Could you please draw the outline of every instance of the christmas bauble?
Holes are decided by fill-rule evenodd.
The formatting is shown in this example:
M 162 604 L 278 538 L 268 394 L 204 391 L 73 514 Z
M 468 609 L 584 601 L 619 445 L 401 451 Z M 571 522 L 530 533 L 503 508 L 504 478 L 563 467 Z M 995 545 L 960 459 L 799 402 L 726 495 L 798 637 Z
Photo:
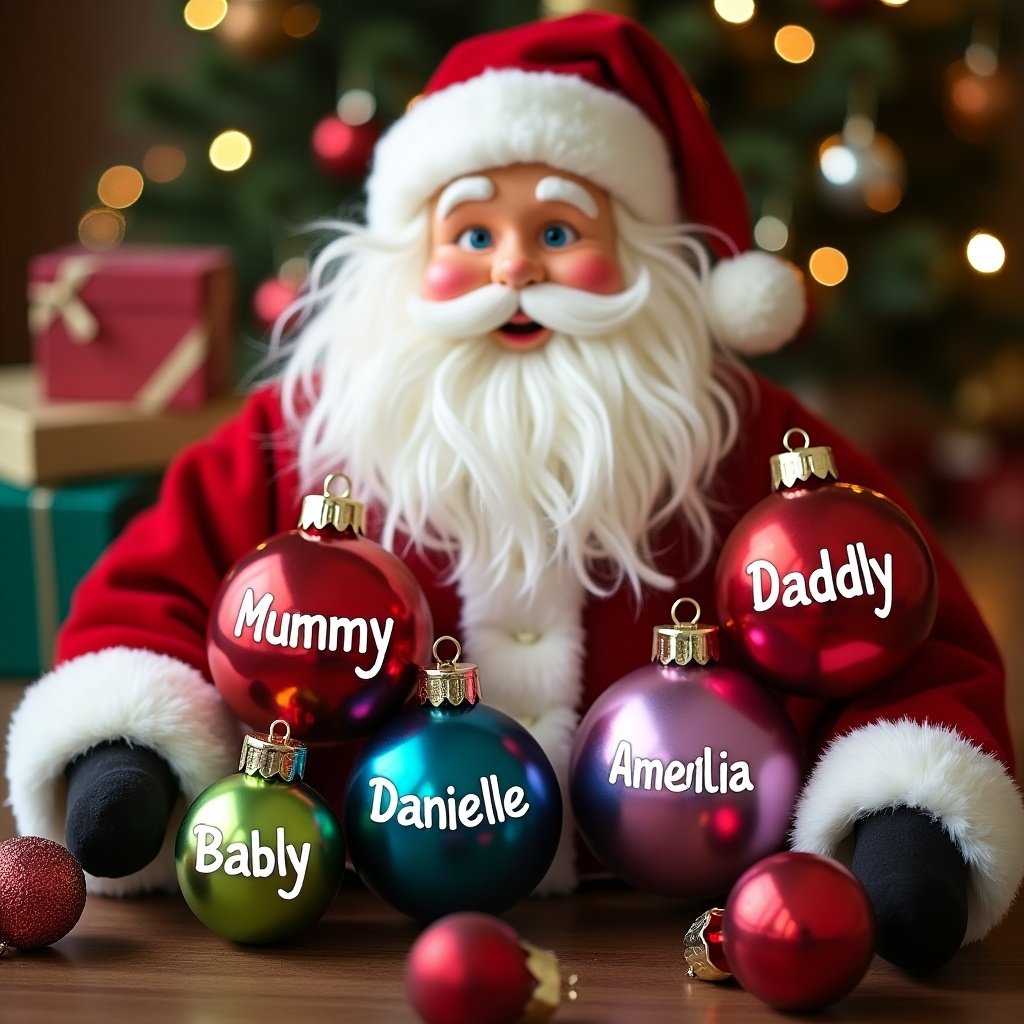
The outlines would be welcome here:
M 865 119 L 860 119 L 863 131 L 857 132 L 850 130 L 827 137 L 819 147 L 820 184 L 824 198 L 836 208 L 854 212 L 871 211 L 884 214 L 896 208 L 902 199 L 906 176 L 905 162 L 902 153 L 893 140 L 879 132 Z
M 457 913 L 442 918 L 424 930 L 410 949 L 405 971 L 406 992 L 413 1009 L 426 1024 L 512 1024 L 522 1020 L 539 1021 L 547 1019 L 559 1005 L 561 981 L 556 955 L 523 941 L 511 926 L 492 916 L 476 913 Z
M 713 908 L 703 913 L 690 927 L 684 935 L 684 957 L 687 964 L 687 977 L 714 982 L 726 980 L 732 976 L 731 968 L 725 954 L 722 931 L 724 920 L 724 908 Z
M 35 836 L 13 837 L 0 843 L 0 953 L 7 944 L 26 951 L 50 945 L 65 936 L 78 922 L 86 903 L 86 889 L 84 873 L 76 858 L 63 846 L 51 840 Z
M 349 179 L 361 179 L 367 172 L 373 151 L 380 134 L 379 128 L 372 122 L 361 124 L 351 124 L 332 113 L 321 119 L 314 128 L 311 139 L 311 149 L 316 163 L 328 176 Z
M 253 317 L 261 329 L 266 330 L 272 327 L 283 313 L 295 302 L 302 290 L 302 283 L 275 276 L 263 280 L 256 288 L 253 294 L 252 305 Z
M 780 853 L 755 864 L 738 880 L 729 895 L 724 912 L 723 943 L 731 970 L 744 989 L 775 1008 L 787 1010 L 820 1009 L 840 999 L 858 985 L 871 963 L 875 937 L 874 914 L 867 895 L 855 876 L 835 860 L 807 853 Z
M 811 447 L 805 431 L 789 430 L 783 440 L 789 451 L 771 458 L 774 492 L 755 506 L 737 523 L 722 549 L 715 575 L 719 617 L 756 675 L 768 677 L 779 690 L 830 699 L 848 698 L 876 685 L 908 663 L 930 633 L 937 607 L 935 568 L 928 546 L 909 516 L 885 496 L 867 488 L 839 482 L 831 448 Z M 803 447 L 789 448 L 789 438 L 796 433 L 804 439 Z
M 398 558 L 363 536 L 364 507 L 348 497 L 347 477 L 343 494 L 333 493 L 338 477 L 329 477 L 322 494 L 305 498 L 298 529 L 278 534 L 257 546 L 230 570 L 212 604 L 207 646 L 211 675 L 227 704 L 240 719 L 255 729 L 272 717 L 283 718 L 295 734 L 306 742 L 340 740 L 372 732 L 400 708 L 415 686 L 417 666 L 428 649 L 432 621 L 425 597 L 412 574 Z
M 653 663 L 626 675 L 598 697 L 579 725 L 570 760 L 570 796 L 578 827 L 595 855 L 613 874 L 640 889 L 672 896 L 691 898 L 723 893 L 749 865 L 782 846 L 801 780 L 801 756 L 795 731 L 772 695 L 742 672 L 711 664 L 718 651 L 718 629 L 696 622 L 680 623 L 675 614 L 679 600 L 673 607 L 673 624 L 655 629 Z
M 501 913 L 531 893 L 549 867 L 557 848 L 562 820 L 561 796 L 555 772 L 537 741 L 511 717 L 481 703 L 476 666 L 457 663 L 461 649 L 453 638 L 443 636 L 433 645 L 438 667 L 420 671 L 418 689 L 420 706 L 404 711 L 370 739 L 355 760 L 347 785 L 344 802 L 344 824 L 352 862 L 365 883 L 390 905 L 417 919 L 430 920 L 462 909 Z M 450 642 L 456 651 L 452 660 L 441 660 L 437 651 Z
M 306 757 L 306 746 L 292 739 L 285 721 L 274 721 L 267 734 L 248 735 L 243 743 L 238 773 L 216 782 L 201 793 L 187 810 L 178 832 L 175 853 L 178 880 L 183 894 L 193 912 L 207 927 L 233 940 L 246 943 L 269 943 L 288 939 L 317 921 L 332 903 L 344 874 L 345 854 L 340 825 L 328 806 L 315 790 L 301 783 Z

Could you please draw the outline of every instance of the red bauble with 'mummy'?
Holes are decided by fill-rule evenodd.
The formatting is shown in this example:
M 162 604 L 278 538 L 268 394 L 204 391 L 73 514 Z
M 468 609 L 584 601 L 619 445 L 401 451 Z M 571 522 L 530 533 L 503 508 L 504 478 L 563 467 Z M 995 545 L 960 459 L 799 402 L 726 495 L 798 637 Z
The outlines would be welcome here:
M 270 537 L 233 566 L 214 600 L 206 639 L 211 676 L 228 706 L 243 722 L 257 729 L 269 719 L 282 719 L 303 742 L 335 742 L 369 734 L 398 711 L 415 687 L 418 666 L 429 650 L 433 622 L 426 599 L 411 571 L 394 555 L 362 535 L 365 506 L 343 495 L 331 494 L 333 476 L 328 478 L 323 495 L 308 496 L 303 503 L 299 528 Z

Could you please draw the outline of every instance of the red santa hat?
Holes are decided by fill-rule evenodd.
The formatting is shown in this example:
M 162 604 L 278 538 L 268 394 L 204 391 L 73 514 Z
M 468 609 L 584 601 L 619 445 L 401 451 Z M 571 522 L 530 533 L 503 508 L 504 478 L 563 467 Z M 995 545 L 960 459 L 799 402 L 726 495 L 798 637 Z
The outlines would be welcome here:
M 712 330 L 722 344 L 749 355 L 773 350 L 793 336 L 804 317 L 803 285 L 794 266 L 764 252 L 751 252 L 748 214 L 743 190 L 695 91 L 673 59 L 649 33 L 627 18 L 587 11 L 571 17 L 536 22 L 468 39 L 452 49 L 429 81 L 421 97 L 378 143 L 367 187 L 367 217 L 370 227 L 388 232 L 407 225 L 436 191 L 459 176 L 516 163 L 540 162 L 578 175 L 604 188 L 637 218 L 654 223 L 686 222 L 707 227 L 707 242 L 720 259 L 708 283 L 707 313 Z

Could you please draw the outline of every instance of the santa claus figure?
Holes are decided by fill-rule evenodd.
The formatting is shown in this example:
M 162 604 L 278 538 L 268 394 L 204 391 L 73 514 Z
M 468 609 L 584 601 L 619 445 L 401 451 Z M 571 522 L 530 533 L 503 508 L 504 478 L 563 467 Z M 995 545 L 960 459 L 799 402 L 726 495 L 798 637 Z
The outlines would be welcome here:
M 564 782 L 575 727 L 594 697 L 632 668 L 678 588 L 712 608 L 715 557 L 731 528 L 766 492 L 766 467 L 786 429 L 797 425 L 834 450 L 845 477 L 906 502 L 886 474 L 782 390 L 742 369 L 736 355 L 769 350 L 792 336 L 803 318 L 802 285 L 791 266 L 748 248 L 748 218 L 740 186 L 689 82 L 655 40 L 628 20 L 593 13 L 523 26 L 467 41 L 452 50 L 419 98 L 378 144 L 367 186 L 366 225 L 344 225 L 316 258 L 297 336 L 279 345 L 284 370 L 213 436 L 183 453 L 168 471 L 158 505 L 137 519 L 83 582 L 59 642 L 57 667 L 29 689 L 11 724 L 7 772 L 19 830 L 67 841 L 86 867 L 92 892 L 126 894 L 174 886 L 173 841 L 183 807 L 235 763 L 238 728 L 208 680 L 205 635 L 211 601 L 228 567 L 268 535 L 293 527 L 301 495 L 318 492 L 325 474 L 343 468 L 373 510 L 372 533 L 406 560 L 427 594 L 438 634 L 456 634 L 487 680 L 485 698 L 531 728 Z M 936 556 L 940 604 L 932 635 L 910 666 L 877 689 L 842 703 L 790 697 L 784 704 L 806 745 L 809 777 L 796 810 L 793 846 L 844 859 L 864 881 L 878 913 L 881 954 L 911 969 L 931 969 L 988 932 L 1006 913 L 1024 869 L 1024 812 L 1013 780 L 1000 660 L 974 606 L 926 525 L 920 524 Z M 544 888 L 569 891 L 578 877 L 570 820 Z

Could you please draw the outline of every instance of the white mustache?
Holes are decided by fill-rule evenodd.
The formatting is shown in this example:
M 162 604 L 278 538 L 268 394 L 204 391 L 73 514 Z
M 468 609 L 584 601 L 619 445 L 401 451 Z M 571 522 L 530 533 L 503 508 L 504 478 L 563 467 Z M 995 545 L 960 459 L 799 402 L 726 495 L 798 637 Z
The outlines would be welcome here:
M 628 288 L 614 294 L 600 294 L 551 283 L 534 284 L 520 290 L 504 285 L 494 284 L 486 285 L 451 300 L 429 300 L 417 295 L 407 297 L 407 310 L 416 326 L 448 338 L 461 338 L 488 334 L 506 323 L 520 310 L 531 320 L 550 330 L 586 338 L 603 336 L 622 328 L 638 313 L 650 295 L 650 277 L 646 267 L 641 269 L 636 281 Z

